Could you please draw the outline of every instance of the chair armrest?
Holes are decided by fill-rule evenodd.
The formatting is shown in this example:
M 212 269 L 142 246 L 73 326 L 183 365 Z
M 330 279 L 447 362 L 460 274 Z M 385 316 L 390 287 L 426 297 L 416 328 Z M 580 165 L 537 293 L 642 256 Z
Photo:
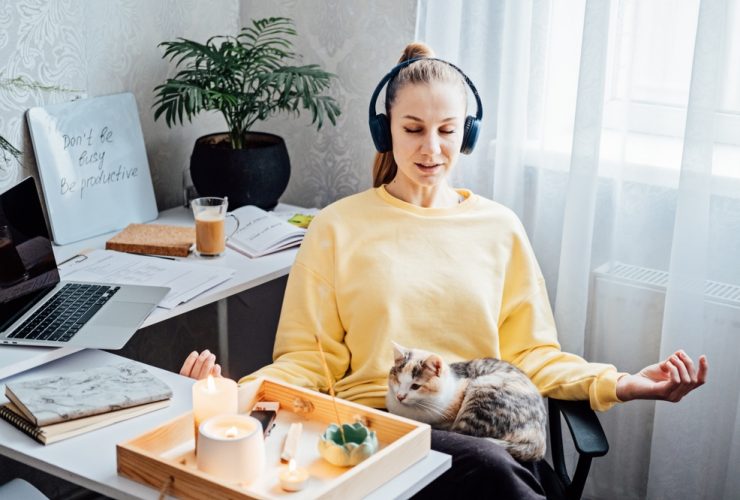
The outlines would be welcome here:
M 566 489 L 566 499 L 580 499 L 590 467 L 592 458 L 605 455 L 609 448 L 607 439 L 596 415 L 587 401 L 572 401 L 556 400 L 551 398 L 548 400 L 551 449 L 554 469 Z M 568 475 L 564 457 L 560 414 L 564 416 L 579 457 L 575 472 L 572 479 Z
M 587 401 L 569 401 L 549 399 L 550 419 L 562 413 L 570 430 L 577 452 L 581 455 L 592 457 L 604 456 L 608 452 L 609 448 L 607 439 L 599 420 Z

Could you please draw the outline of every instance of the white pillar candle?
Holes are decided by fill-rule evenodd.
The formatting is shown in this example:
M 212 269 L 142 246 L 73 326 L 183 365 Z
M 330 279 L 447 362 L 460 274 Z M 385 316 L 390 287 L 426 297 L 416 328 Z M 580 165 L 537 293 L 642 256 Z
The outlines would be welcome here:
M 215 378 L 209 375 L 207 379 L 197 381 L 193 386 L 192 392 L 194 425 L 195 432 L 196 446 L 198 442 L 198 429 L 201 423 L 212 416 L 224 414 L 236 414 L 238 397 L 237 392 L 237 384 L 235 381 L 221 377 Z
M 220 415 L 212 417 L 202 423 L 199 428 L 199 439 L 197 459 L 197 465 L 198 469 L 228 481 L 239 482 L 249 482 L 261 475 L 264 470 L 266 458 L 261 424 L 254 418 L 247 415 Z

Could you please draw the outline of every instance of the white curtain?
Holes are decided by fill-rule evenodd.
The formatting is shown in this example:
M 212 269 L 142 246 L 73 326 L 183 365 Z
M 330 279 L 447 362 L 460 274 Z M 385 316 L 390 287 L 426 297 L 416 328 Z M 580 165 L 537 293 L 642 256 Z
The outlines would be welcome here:
M 683 347 L 695 361 L 702 352 L 710 357 L 709 383 L 678 404 L 640 401 L 619 406 L 600 416 L 610 441 L 610 454 L 594 461 L 586 491 L 587 498 L 740 499 L 740 215 L 740 7 L 737 0 L 529 0 L 467 1 L 419 0 L 417 38 L 430 44 L 440 57 L 459 64 L 477 85 L 484 104 L 483 128 L 476 151 L 462 161 L 453 181 L 513 208 L 525 224 L 547 282 L 563 348 L 594 361 L 614 363 L 620 370 L 633 372 Z

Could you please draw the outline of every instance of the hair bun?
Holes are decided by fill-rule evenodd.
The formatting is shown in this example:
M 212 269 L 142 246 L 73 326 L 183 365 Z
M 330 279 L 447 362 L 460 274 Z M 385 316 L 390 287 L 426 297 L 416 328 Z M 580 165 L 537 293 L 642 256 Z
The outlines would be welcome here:
M 412 42 L 406 46 L 403 52 L 401 57 L 398 62 L 401 63 L 411 59 L 421 58 L 428 57 L 435 57 L 435 53 L 429 46 L 424 43 L 420 42 Z

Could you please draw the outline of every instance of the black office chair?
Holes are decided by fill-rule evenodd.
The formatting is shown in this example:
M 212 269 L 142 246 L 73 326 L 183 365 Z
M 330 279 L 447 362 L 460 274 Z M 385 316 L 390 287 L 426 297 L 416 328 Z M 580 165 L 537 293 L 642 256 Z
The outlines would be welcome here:
M 541 470 L 540 479 L 549 499 L 556 499 L 577 500 L 581 498 L 590 467 L 593 458 L 605 455 L 609 448 L 607 439 L 595 412 L 591 409 L 588 401 L 569 401 L 549 399 L 548 404 L 549 415 L 550 447 L 554 470 L 544 463 Z M 571 478 L 567 472 L 564 456 L 560 414 L 564 416 L 577 451 L 579 456 L 574 474 Z

